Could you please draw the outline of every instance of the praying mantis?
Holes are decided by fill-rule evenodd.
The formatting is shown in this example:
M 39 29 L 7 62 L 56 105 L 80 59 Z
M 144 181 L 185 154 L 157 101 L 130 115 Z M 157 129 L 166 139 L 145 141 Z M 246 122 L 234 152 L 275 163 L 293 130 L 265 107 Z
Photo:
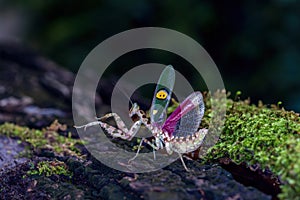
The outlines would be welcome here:
M 162 72 L 156 86 L 150 110 L 150 121 L 146 116 L 145 112 L 140 109 L 137 103 L 134 102 L 129 112 L 130 117 L 137 115 L 138 119 L 128 130 L 128 128 L 117 113 L 109 113 L 99 118 L 95 118 L 98 120 L 81 126 L 75 126 L 75 128 L 85 128 L 92 126 L 99 125 L 104 129 L 113 137 L 124 139 L 129 141 L 133 139 L 138 132 L 141 126 L 144 125 L 152 134 L 154 140 L 150 141 L 145 138 L 141 139 L 140 143 L 135 156 L 128 161 L 129 163 L 137 157 L 143 143 L 150 145 L 153 149 L 155 160 L 155 150 L 159 150 L 165 148 L 168 154 L 177 153 L 179 156 L 186 171 L 189 171 L 183 159 L 182 155 L 197 150 L 201 145 L 205 137 L 208 133 L 208 129 L 199 129 L 200 123 L 203 117 L 205 108 L 202 94 L 198 91 L 191 93 L 167 118 L 167 113 L 166 111 L 170 101 L 175 80 L 175 73 L 174 68 L 168 64 Z M 113 118 L 116 123 L 116 127 L 109 125 L 103 121 L 109 118 Z

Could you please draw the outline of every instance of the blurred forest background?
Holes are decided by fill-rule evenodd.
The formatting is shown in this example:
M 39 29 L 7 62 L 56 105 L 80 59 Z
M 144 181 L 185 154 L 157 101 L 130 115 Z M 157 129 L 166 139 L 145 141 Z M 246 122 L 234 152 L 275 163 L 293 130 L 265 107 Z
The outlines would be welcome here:
M 295 0 L 243 1 L 194 0 L 186 1 L 156 0 L 151 1 L 145 0 L 112 0 L 108 1 L 98 0 L 72 1 L 68 0 L 62 1 L 55 0 L 51 1 L 29 0 L 25 1 L 17 0 L 0 0 L 0 41 L 15 41 L 20 42 L 76 73 L 86 55 L 97 45 L 108 37 L 128 29 L 147 26 L 165 27 L 179 31 L 191 37 L 197 41 L 205 48 L 217 65 L 222 75 L 227 90 L 234 92 L 242 91 L 243 97 L 250 97 L 255 104 L 259 99 L 266 103 L 276 103 L 281 100 L 285 108 L 300 112 L 300 81 L 299 77 L 300 71 L 300 1 Z M 173 55 L 166 52 L 155 50 L 147 54 L 141 50 L 122 57 L 112 64 L 127 67 L 149 62 L 169 63 L 172 59 L 172 63 L 177 62 L 183 65 L 188 65 L 188 63 Z

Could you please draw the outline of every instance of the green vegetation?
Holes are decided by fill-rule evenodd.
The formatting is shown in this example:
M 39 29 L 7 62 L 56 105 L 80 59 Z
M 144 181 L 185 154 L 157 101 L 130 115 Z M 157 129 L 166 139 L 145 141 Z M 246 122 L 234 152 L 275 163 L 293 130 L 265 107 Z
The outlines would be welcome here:
M 251 105 L 249 100 L 234 102 L 228 98 L 227 103 L 226 119 L 223 131 L 217 144 L 209 150 L 208 154 L 204 158 L 205 161 L 218 161 L 222 158 L 229 158 L 234 162 L 238 164 L 245 162 L 249 165 L 258 164 L 263 170 L 268 168 L 276 175 L 278 175 L 283 184 L 281 187 L 282 193 L 278 195 L 282 199 L 295 199 L 300 193 L 300 121 L 299 114 L 285 110 L 279 107 L 280 103 L 276 105 L 272 105 L 268 107 L 259 102 L 258 106 Z M 210 109 L 207 108 L 206 118 L 209 116 Z M 204 123 L 207 123 L 206 119 L 204 119 Z
M 66 126 L 60 124 L 55 120 L 50 126 L 43 130 L 39 130 L 29 129 L 28 127 L 24 127 L 9 123 L 7 123 L 0 125 L 0 134 L 11 137 L 20 139 L 20 141 L 29 143 L 33 150 L 34 151 L 38 151 L 42 149 L 47 149 L 52 150 L 55 154 L 60 155 L 66 155 L 81 156 L 80 151 L 76 148 L 76 144 L 82 144 L 82 140 L 71 138 L 71 134 L 69 133 L 68 137 L 60 136 L 57 131 L 62 130 L 62 131 L 66 129 Z M 30 154 L 30 151 L 25 152 Z
M 31 169 L 26 173 L 29 175 L 44 175 L 48 177 L 54 175 L 64 175 L 70 177 L 73 175 L 72 172 L 69 171 L 65 163 L 57 160 L 53 160 L 55 161 L 42 161 L 38 163 L 36 167 L 35 167 L 33 163 Z

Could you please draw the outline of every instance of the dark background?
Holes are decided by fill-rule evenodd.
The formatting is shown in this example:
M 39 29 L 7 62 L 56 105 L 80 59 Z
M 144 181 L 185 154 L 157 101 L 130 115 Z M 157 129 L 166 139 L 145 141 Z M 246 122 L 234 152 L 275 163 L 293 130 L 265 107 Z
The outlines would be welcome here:
M 151 1 L 144 0 L 76 1 L 41 1 L 37 0 L 17 1 L 0 1 L 0 41 L 7 41 L 11 40 L 21 42 L 69 69 L 76 72 L 84 58 L 94 47 L 107 38 L 122 31 L 138 27 L 151 26 L 170 28 L 181 32 L 191 37 L 197 41 L 206 49 L 217 65 L 222 75 L 227 90 L 234 94 L 238 91 L 242 91 L 242 97 L 251 97 L 252 102 L 256 103 L 260 100 L 267 104 L 282 101 L 285 108 L 300 112 L 300 82 L 299 78 L 300 68 L 300 1 L 292 0 L 256 1 L 251 0 L 241 1 L 194 0 L 188 1 L 155 0 Z M 169 62 L 184 66 L 188 64 L 176 56 L 162 51 L 152 50 L 150 52 L 138 51 L 123 56 L 111 65 L 124 67 L 117 73 L 124 73 L 128 67 L 149 62 L 167 63 Z

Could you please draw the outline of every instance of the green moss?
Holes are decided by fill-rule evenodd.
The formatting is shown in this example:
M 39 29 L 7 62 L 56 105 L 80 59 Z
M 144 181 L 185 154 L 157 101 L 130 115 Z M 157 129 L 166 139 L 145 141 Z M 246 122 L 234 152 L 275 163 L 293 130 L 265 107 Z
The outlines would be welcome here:
M 82 144 L 81 140 L 72 138 L 70 133 L 67 138 L 57 133 L 58 130 L 65 130 L 66 127 L 60 124 L 55 120 L 50 126 L 42 130 L 38 130 L 30 129 L 27 127 L 19 126 L 11 123 L 7 123 L 0 125 L 0 135 L 4 135 L 10 137 L 17 138 L 21 141 L 26 142 L 30 144 L 34 151 L 38 151 L 41 149 L 49 149 L 58 155 L 68 155 L 81 156 L 80 151 L 76 148 L 75 144 Z M 27 151 L 28 154 L 32 151 Z
M 42 161 L 38 163 L 37 164 L 35 167 L 33 163 L 31 167 L 31 169 L 26 173 L 29 175 L 43 175 L 48 177 L 54 175 L 62 175 L 70 177 L 72 177 L 73 174 L 69 170 L 64 162 L 61 162 L 57 160 L 53 160 L 55 161 Z
M 237 164 L 245 162 L 249 165 L 258 164 L 264 169 L 269 168 L 274 174 L 278 175 L 283 183 L 282 187 L 282 193 L 278 196 L 282 199 L 289 199 L 296 198 L 300 192 L 300 123 L 299 114 L 285 110 L 278 107 L 280 104 L 269 106 L 271 107 L 264 106 L 260 101 L 259 106 L 251 105 L 249 100 L 235 102 L 229 99 L 227 102 L 227 108 L 225 124 L 224 128 L 216 145 L 209 149 L 208 153 L 204 158 L 205 161 L 217 161 L 221 158 L 229 158 Z M 203 123 L 208 123 L 208 119 L 210 115 L 209 102 Z

